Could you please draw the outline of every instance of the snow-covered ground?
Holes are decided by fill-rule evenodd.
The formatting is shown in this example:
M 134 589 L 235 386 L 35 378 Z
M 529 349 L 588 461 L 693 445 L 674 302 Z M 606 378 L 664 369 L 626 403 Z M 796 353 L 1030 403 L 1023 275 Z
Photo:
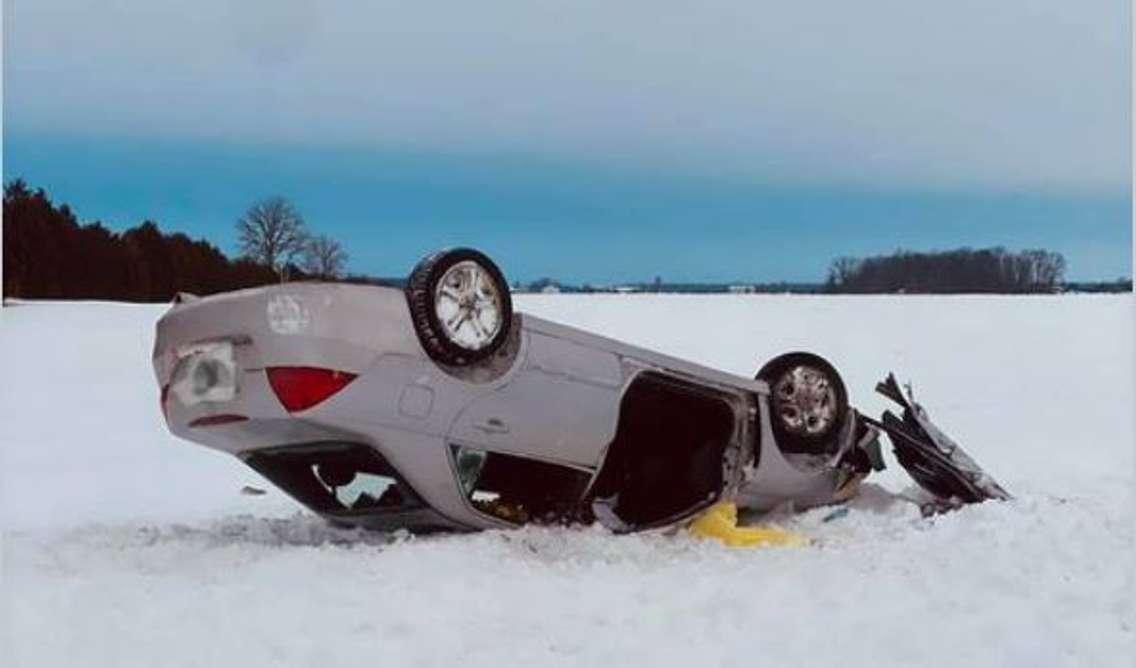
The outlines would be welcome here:
M 235 460 L 172 438 L 162 426 L 149 360 L 153 323 L 163 307 L 107 304 L 30 303 L 0 310 L 0 516 L 4 525 L 0 597 L 0 666 L 479 666 L 483 665 L 832 666 L 1126 666 L 1134 654 L 1134 435 L 1133 302 L 1129 296 L 995 297 L 570 296 L 518 296 L 518 308 L 735 372 L 751 374 L 767 357 L 791 349 L 815 349 L 843 371 L 855 405 L 875 415 L 885 407 L 871 388 L 890 369 L 915 382 L 916 395 L 936 419 L 1018 498 L 927 519 L 892 495 L 910 485 L 893 461 L 842 517 L 823 523 L 824 509 L 799 516 L 790 525 L 816 539 L 809 548 L 733 550 L 681 534 L 614 537 L 599 529 L 539 529 L 421 538 L 334 531 L 274 490 L 261 498 L 239 495 L 242 485 L 265 483 Z

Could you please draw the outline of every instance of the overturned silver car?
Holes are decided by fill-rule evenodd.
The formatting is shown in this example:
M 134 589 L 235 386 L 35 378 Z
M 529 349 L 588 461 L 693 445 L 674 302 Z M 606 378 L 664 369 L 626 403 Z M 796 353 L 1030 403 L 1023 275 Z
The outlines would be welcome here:
M 415 531 L 484 529 L 528 523 L 600 523 L 621 533 L 676 524 L 723 500 L 760 512 L 788 505 L 804 508 L 847 500 L 871 471 L 883 467 L 878 436 L 887 432 L 901 464 L 945 506 L 1007 496 L 889 378 L 879 389 L 902 405 L 903 413 L 872 421 L 851 408 L 838 371 L 817 355 L 794 351 L 768 361 L 751 380 L 514 311 L 508 286 L 499 269 L 479 251 L 462 248 L 438 252 L 419 262 L 403 288 L 296 282 L 199 298 L 183 294 L 159 321 L 153 359 L 166 421 L 175 435 L 235 455 L 305 506 L 335 523 L 381 529 L 406 528 Z

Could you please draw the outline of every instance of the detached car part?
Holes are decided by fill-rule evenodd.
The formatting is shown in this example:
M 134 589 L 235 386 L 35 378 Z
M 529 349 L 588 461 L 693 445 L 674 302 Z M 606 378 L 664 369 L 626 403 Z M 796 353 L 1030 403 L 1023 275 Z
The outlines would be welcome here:
M 792 352 L 767 362 L 751 380 L 514 311 L 507 282 L 492 260 L 474 249 L 460 248 L 434 253 L 415 266 L 404 289 L 346 284 L 290 283 L 203 297 L 182 294 L 158 322 L 153 358 L 164 417 L 175 435 L 237 456 L 299 502 L 334 523 L 380 529 L 465 530 L 513 526 L 527 522 L 600 522 L 616 531 L 634 531 L 684 522 L 720 501 L 753 510 L 823 505 L 847 499 L 872 470 L 882 468 L 877 435 L 936 445 L 945 442 L 918 411 L 904 424 L 869 421 L 850 408 L 842 379 L 830 363 L 811 353 Z M 899 459 L 939 493 L 956 493 L 964 487 L 936 482 L 959 472 L 961 457 L 936 456 L 904 441 Z
M 887 434 L 893 445 L 894 454 L 899 462 L 918 484 L 933 495 L 938 501 L 925 509 L 925 512 L 967 503 L 975 503 L 990 499 L 1009 500 L 1011 496 L 956 443 L 933 424 L 924 408 L 915 401 L 910 385 L 905 398 L 893 374 L 889 374 L 886 379 L 877 385 L 877 392 L 899 404 L 903 410 L 902 419 L 890 411 L 884 413 L 882 422 L 871 422 Z

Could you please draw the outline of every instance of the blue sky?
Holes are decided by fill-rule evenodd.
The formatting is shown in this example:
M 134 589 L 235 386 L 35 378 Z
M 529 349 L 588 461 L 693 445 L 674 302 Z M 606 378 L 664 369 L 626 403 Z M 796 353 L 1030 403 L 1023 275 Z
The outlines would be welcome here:
M 268 1 L 167 3 L 40 0 L 5 4 L 4 177 L 21 176 L 76 208 L 82 217 L 122 229 L 148 217 L 234 251 L 233 223 L 252 200 L 278 193 L 295 201 L 313 229 L 344 241 L 355 272 L 403 275 L 420 255 L 442 245 L 469 244 L 489 251 L 515 279 L 555 276 L 570 281 L 820 280 L 834 256 L 964 246 L 1046 247 L 1066 254 L 1071 279 L 1108 279 L 1131 274 L 1128 6 L 1123 2 L 958 2 L 935 8 L 894 1 L 812 3 L 791 8 L 768 2 L 533 2 L 445 3 Z

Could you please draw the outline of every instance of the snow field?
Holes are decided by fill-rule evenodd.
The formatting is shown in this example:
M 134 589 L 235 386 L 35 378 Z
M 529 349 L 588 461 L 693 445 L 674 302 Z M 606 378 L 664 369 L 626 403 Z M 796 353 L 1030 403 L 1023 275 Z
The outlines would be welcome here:
M 165 307 L 93 303 L 27 303 L 0 310 L 0 514 L 4 528 L 0 590 L 0 666 L 390 665 L 395 666 L 583 665 L 1102 666 L 1130 665 L 1134 647 L 1133 537 L 1134 425 L 1133 321 L 1131 296 L 931 297 L 522 295 L 516 308 L 738 373 L 752 374 L 765 359 L 791 349 L 814 350 L 842 371 L 853 403 L 871 415 L 888 406 L 871 388 L 890 370 L 910 381 L 933 418 L 1017 497 L 1013 502 L 984 504 L 928 520 L 899 498 L 911 485 L 893 459 L 839 518 L 822 508 L 781 521 L 815 539 L 808 549 L 732 550 L 678 532 L 615 537 L 598 528 L 524 530 L 423 538 L 334 530 L 273 489 L 263 497 L 241 496 L 241 485 L 267 485 L 234 459 L 172 438 L 163 427 L 149 361 L 153 324 Z

